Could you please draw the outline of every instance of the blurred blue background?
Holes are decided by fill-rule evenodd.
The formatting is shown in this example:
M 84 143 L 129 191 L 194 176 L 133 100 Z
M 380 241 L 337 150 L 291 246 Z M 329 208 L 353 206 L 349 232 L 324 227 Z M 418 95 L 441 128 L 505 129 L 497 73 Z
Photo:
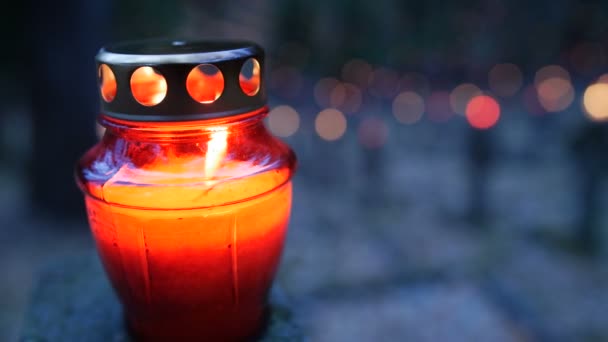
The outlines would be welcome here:
M 297 318 L 313 341 L 367 341 L 388 340 L 441 341 L 608 341 L 608 267 L 606 196 L 608 95 L 608 3 L 600 1 L 533 1 L 479 0 L 457 1 L 303 1 L 252 0 L 222 1 L 70 1 L 48 2 L 32 0 L 14 4 L 3 13 L 0 112 L 0 268 L 0 340 L 16 340 L 38 268 L 55 257 L 75 255 L 92 249 L 81 197 L 72 178 L 73 163 L 95 142 L 98 101 L 94 55 L 107 42 L 143 38 L 246 39 L 258 42 L 267 50 L 267 85 L 272 109 L 266 121 L 270 131 L 286 140 L 296 151 L 300 164 L 295 181 L 294 207 L 287 245 L 277 281 L 295 304 Z

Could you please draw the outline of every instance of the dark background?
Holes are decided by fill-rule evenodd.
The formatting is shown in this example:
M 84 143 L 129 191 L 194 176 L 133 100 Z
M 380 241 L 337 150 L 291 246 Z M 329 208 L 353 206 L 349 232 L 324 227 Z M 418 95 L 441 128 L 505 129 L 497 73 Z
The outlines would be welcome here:
M 72 1 L 25 1 L 3 10 L 0 115 L 0 292 L 0 340 L 17 338 L 37 268 L 60 255 L 77 255 L 92 248 L 81 199 L 71 174 L 75 161 L 96 141 L 95 124 L 99 101 L 93 55 L 107 42 L 155 37 L 178 38 L 233 38 L 254 40 L 264 46 L 268 55 L 266 80 L 270 95 L 269 129 L 290 143 L 301 163 L 296 177 L 292 222 L 278 282 L 293 301 L 297 318 L 313 341 L 389 340 L 608 341 L 608 286 L 606 235 L 606 158 L 608 113 L 584 105 L 603 103 L 608 91 L 601 78 L 608 65 L 608 2 L 598 1 L 457 1 L 303 1 Z M 483 94 L 495 100 L 501 110 L 498 122 L 488 129 L 476 129 L 469 121 L 492 110 L 485 107 L 481 114 L 461 115 L 470 99 Z M 584 92 L 597 82 L 596 92 Z

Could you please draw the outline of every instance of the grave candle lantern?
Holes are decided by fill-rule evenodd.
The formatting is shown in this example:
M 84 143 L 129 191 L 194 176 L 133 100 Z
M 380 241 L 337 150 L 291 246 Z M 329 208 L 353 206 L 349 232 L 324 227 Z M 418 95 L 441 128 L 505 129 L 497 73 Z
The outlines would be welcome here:
M 257 45 L 246 42 L 217 42 L 149 41 L 114 45 L 102 48 L 97 56 L 102 102 L 99 122 L 107 129 L 101 141 L 86 153 L 78 163 L 76 173 L 77 182 L 84 194 L 90 226 L 105 270 L 122 303 L 130 330 L 138 338 L 145 340 L 179 339 L 224 341 L 249 339 L 259 334 L 264 327 L 267 297 L 282 251 L 291 204 L 291 180 L 296 161 L 291 149 L 268 133 L 262 121 L 267 112 L 264 83 L 261 77 L 264 68 L 263 51 Z

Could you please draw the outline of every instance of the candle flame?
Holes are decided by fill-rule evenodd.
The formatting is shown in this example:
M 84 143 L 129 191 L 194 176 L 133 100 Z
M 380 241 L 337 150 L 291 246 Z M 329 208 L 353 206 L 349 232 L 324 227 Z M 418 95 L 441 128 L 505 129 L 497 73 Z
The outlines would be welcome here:
M 210 181 L 215 175 L 217 171 L 221 165 L 224 158 L 226 154 L 227 149 L 227 145 L 228 129 L 222 128 L 211 133 L 211 138 L 208 143 L 204 166 L 205 178 Z

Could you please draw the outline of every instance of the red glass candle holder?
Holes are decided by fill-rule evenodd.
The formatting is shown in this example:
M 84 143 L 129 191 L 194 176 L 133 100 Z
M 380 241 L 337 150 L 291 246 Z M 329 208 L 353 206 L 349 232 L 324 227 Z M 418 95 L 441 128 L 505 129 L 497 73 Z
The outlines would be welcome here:
M 262 75 L 264 53 L 256 45 L 244 42 L 230 43 L 147 42 L 112 46 L 102 49 L 98 55 L 102 111 L 100 122 L 106 129 L 101 141 L 84 155 L 78 164 L 76 174 L 78 184 L 84 193 L 91 229 L 104 267 L 123 305 L 130 329 L 136 337 L 145 340 L 165 340 L 169 339 L 223 341 L 248 339 L 260 333 L 264 325 L 267 308 L 267 297 L 282 251 L 291 205 L 291 180 L 295 167 L 295 156 L 291 149 L 268 132 L 262 122 L 267 110 Z

